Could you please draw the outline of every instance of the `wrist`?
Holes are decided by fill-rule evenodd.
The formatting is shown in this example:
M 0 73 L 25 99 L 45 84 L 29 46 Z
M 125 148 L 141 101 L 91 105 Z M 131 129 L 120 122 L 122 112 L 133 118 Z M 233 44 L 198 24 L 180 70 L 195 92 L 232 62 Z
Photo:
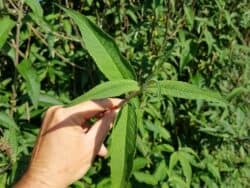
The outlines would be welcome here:
M 15 188 L 35 188 L 33 187 L 40 188 L 65 188 L 68 186 L 61 182 L 57 182 L 53 177 L 48 177 L 48 176 L 33 172 L 33 171 L 28 170 L 17 183 L 14 187 Z

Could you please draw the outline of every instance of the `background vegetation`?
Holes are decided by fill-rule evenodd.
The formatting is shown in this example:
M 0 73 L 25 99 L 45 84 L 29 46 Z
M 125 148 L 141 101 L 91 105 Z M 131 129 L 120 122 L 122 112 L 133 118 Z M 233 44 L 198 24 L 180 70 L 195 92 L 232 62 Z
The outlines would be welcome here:
M 139 97 L 142 104 L 143 121 L 139 127 L 136 145 L 137 149 L 129 187 L 242 187 L 250 187 L 250 136 L 250 0 L 202 0 L 198 1 L 186 0 L 157 0 L 147 1 L 133 0 L 125 1 L 110 0 L 96 1 L 90 0 L 82 1 L 59 0 L 54 2 L 64 6 L 72 8 L 87 16 L 101 28 L 114 38 L 123 54 L 131 63 L 136 70 L 136 74 L 140 82 L 144 82 L 148 77 L 160 80 L 179 80 L 188 82 L 203 88 L 208 88 L 219 91 L 229 102 L 228 107 L 221 107 L 215 104 L 199 100 L 195 101 L 146 94 Z M 0 145 L 0 187 L 10 187 L 23 173 L 27 165 L 39 128 L 43 114 L 49 106 L 66 103 L 98 84 L 106 80 L 105 76 L 99 71 L 81 42 L 79 30 L 63 11 L 50 1 L 44 0 L 40 1 L 42 9 L 31 0 L 20 1 L 16 0 L 0 0 Z M 108 156 L 105 160 L 97 159 L 87 175 L 73 185 L 74 188 L 110 187 L 110 160 Z M 31 77 L 34 83 L 29 83 L 27 77 Z M 38 101 L 30 96 L 38 95 Z M 25 70 L 30 70 L 27 75 Z M 34 90 L 38 92 L 30 94 Z

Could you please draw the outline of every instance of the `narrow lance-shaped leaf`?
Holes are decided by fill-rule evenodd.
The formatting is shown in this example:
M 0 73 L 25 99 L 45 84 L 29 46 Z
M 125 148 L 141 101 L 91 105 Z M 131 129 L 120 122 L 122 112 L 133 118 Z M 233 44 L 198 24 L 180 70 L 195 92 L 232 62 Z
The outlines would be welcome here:
M 224 105 L 226 104 L 226 101 L 216 92 L 204 89 L 201 89 L 194 85 L 185 82 L 179 81 L 167 80 L 163 80 L 165 81 L 152 82 L 154 83 L 149 84 L 147 88 L 146 89 L 147 92 L 154 93 L 159 93 L 163 95 L 165 95 L 182 98 L 187 99 L 202 99 L 210 101 L 217 102 Z
M 117 46 L 114 41 L 111 37 L 92 22 L 85 16 L 73 10 L 64 8 L 58 5 L 60 7 L 66 12 L 66 14 L 72 18 L 78 26 L 80 30 L 84 44 L 89 53 L 95 61 L 98 67 L 102 72 L 109 80 L 124 79 L 135 79 L 135 75 L 133 69 L 129 63 L 121 54 Z
M 191 62 L 192 58 L 193 58 L 191 52 L 191 46 L 192 40 L 187 40 L 181 45 L 183 45 L 180 56 L 180 71 L 183 71 L 183 69 L 187 64 Z
M 0 112 L 0 125 L 1 125 L 6 128 L 10 128 L 11 127 L 15 129 L 18 129 L 18 127 L 14 120 L 12 119 L 14 118 L 12 118 L 5 113 L 4 112 Z
M 192 30 L 194 23 L 194 16 L 195 18 L 193 10 L 189 7 L 185 5 L 184 4 L 184 9 L 185 15 L 189 28 L 190 32 Z
M 186 178 L 186 182 L 190 185 L 192 177 L 192 169 L 190 164 L 188 160 L 186 159 L 185 154 L 184 152 L 178 152 L 179 154 L 178 156 L 180 163 L 181 164 L 184 175 Z
M 136 131 L 137 127 L 136 122 L 136 116 L 134 106 L 131 105 L 133 104 L 129 104 L 125 106 L 124 106 L 120 113 L 119 113 L 115 128 L 114 129 L 112 133 L 111 157 L 111 176 L 112 188 L 125 188 L 129 179 L 133 164 L 133 159 L 135 151 L 136 135 Z
M 27 90 L 30 97 L 35 107 L 36 105 L 37 107 L 39 98 L 40 90 L 40 83 L 37 72 L 36 71 L 31 65 L 32 64 L 28 61 L 30 60 L 24 60 L 19 64 L 17 65 L 17 69 L 24 79 L 25 79 L 26 83 Z
M 1 18 L 0 19 L 0 26 L 1 24 L 0 31 L 0 49 L 2 48 L 6 41 L 8 37 L 8 35 L 12 28 L 14 27 L 15 23 L 9 16 L 5 16 Z
M 212 50 L 213 44 L 215 41 L 211 33 L 207 28 L 205 31 L 204 29 L 204 39 L 208 46 L 208 54 L 210 54 Z
M 140 89 L 138 84 L 136 81 L 130 80 L 117 80 L 115 81 L 109 81 L 98 85 L 92 89 L 87 92 L 83 95 L 73 100 L 70 104 L 71 105 L 77 104 L 81 102 L 88 101 L 86 100 L 100 99 L 109 97 L 113 97 L 117 96 L 133 91 L 137 91 Z
M 162 160 L 158 165 L 154 173 L 154 177 L 156 178 L 158 182 L 161 181 L 163 181 L 166 177 L 168 173 L 168 169 L 165 163 L 165 160 Z
M 139 182 L 147 184 L 153 186 L 157 185 L 158 182 L 156 177 L 155 176 L 148 173 L 140 172 L 134 172 L 133 174 L 136 180 Z
M 39 99 L 39 104 L 41 103 L 45 106 L 57 105 L 61 105 L 64 103 L 62 102 L 58 99 L 49 95 L 45 94 L 40 94 Z
M 38 0 L 25 0 L 24 2 L 30 7 L 35 14 L 41 17 L 43 16 L 43 10 Z

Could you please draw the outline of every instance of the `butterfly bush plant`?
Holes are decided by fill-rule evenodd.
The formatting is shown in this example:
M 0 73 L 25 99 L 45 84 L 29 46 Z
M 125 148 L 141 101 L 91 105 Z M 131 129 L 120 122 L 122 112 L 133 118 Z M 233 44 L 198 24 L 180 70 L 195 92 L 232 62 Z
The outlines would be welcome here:
M 131 171 L 133 166 L 133 160 L 136 149 L 137 128 L 139 125 L 143 116 L 140 109 L 142 108 L 138 96 L 148 93 L 153 94 L 157 97 L 159 95 L 165 95 L 179 98 L 200 100 L 202 99 L 215 102 L 221 105 L 226 105 L 225 101 L 218 93 L 207 90 L 201 89 L 194 85 L 185 82 L 172 80 L 157 80 L 149 77 L 144 83 L 138 83 L 136 76 L 135 71 L 131 65 L 122 55 L 113 39 L 85 16 L 74 10 L 64 8 L 60 6 L 63 11 L 76 23 L 81 33 L 84 46 L 95 62 L 100 71 L 104 74 L 108 81 L 96 86 L 84 94 L 71 101 L 70 105 L 76 104 L 88 100 L 100 99 L 103 98 L 124 96 L 125 102 L 121 104 L 121 109 L 118 115 L 111 137 L 112 141 L 111 148 L 111 160 L 110 164 L 111 168 L 111 176 L 112 188 L 119 188 L 126 187 L 129 180 Z M 191 178 L 188 174 L 187 177 Z

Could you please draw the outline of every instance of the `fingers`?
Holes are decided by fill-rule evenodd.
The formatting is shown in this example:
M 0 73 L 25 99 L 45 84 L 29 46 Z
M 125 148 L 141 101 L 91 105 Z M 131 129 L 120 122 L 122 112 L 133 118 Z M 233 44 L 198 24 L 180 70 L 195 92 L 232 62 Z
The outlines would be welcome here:
M 108 151 L 104 144 L 102 144 L 100 149 L 98 153 L 96 154 L 99 155 L 101 157 L 105 157 L 108 153 Z
M 110 109 L 112 109 L 119 106 L 119 104 L 121 104 L 123 100 L 118 98 L 108 98 L 106 99 L 89 101 L 81 103 L 77 105 L 71 107 L 65 108 L 67 115 L 68 116 L 73 115 L 73 114 L 87 119 L 92 117 L 103 111 Z
M 105 138 L 108 133 L 109 130 L 112 125 L 116 115 L 115 111 L 109 111 L 104 114 L 103 118 L 102 118 L 99 120 L 91 127 L 86 135 L 88 138 L 89 136 L 89 140 L 93 142 L 95 149 L 95 153 L 98 153 Z

